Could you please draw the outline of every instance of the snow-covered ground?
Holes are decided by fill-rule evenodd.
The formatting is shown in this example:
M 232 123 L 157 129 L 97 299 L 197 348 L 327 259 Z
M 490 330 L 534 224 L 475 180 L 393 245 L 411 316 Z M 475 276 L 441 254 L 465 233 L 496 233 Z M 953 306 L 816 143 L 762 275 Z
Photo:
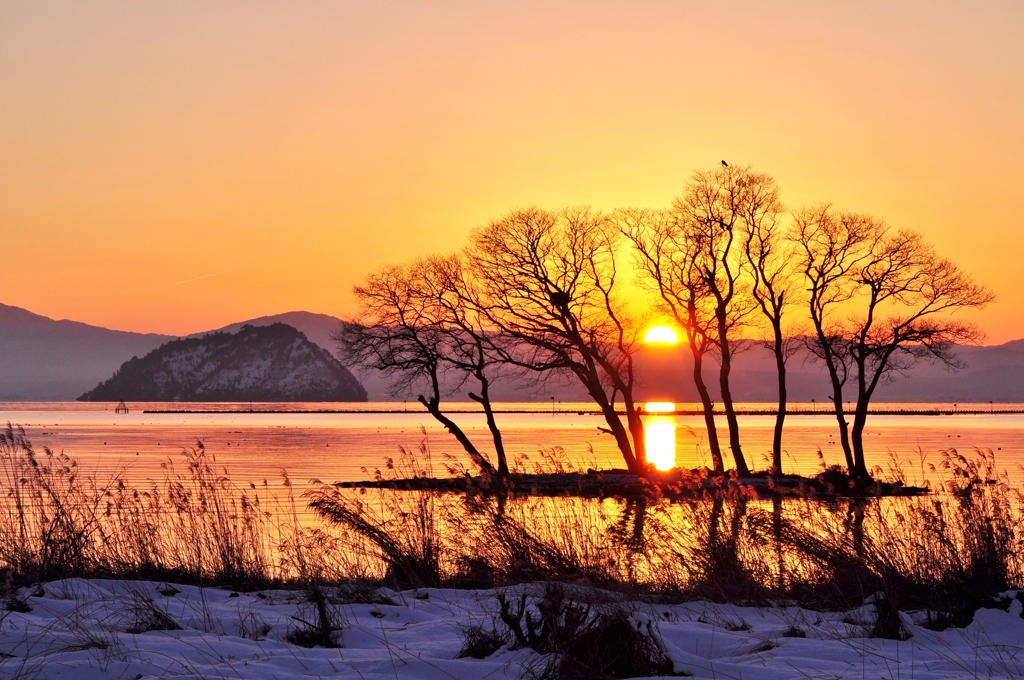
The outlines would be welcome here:
M 523 677 L 544 663 L 533 651 L 502 648 L 487 659 L 455 659 L 462 646 L 461 630 L 471 623 L 490 624 L 495 607 L 495 591 L 425 590 L 381 593 L 395 604 L 337 604 L 330 606 L 341 628 L 339 649 L 305 648 L 286 642 L 286 635 L 316 615 L 302 591 L 233 592 L 229 590 L 139 582 L 65 580 L 18 592 L 30 612 L 0 610 L 0 678 L 275 678 L 314 677 L 462 679 Z M 862 623 L 871 619 L 872 605 L 844 613 L 819 613 L 796 608 L 759 608 L 717 605 L 701 602 L 664 606 L 632 604 L 634 621 L 652 622 L 677 670 L 702 678 L 829 678 L 979 678 L 1024 676 L 1024 622 L 1021 602 L 1014 599 L 1008 610 L 982 609 L 968 628 L 933 632 L 912 624 L 915 615 L 903 614 L 913 638 L 902 642 L 867 638 Z M 127 632 L 170 622 L 181 629 Z M 796 627 L 807 637 L 789 637 L 783 634 Z

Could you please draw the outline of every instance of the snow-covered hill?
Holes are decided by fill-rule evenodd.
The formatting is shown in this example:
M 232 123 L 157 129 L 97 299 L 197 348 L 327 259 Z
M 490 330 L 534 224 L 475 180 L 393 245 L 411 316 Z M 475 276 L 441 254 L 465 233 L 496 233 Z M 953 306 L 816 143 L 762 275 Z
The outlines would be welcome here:
M 366 392 L 352 374 L 324 349 L 308 340 L 302 333 L 288 325 L 279 323 L 268 326 L 244 326 L 236 333 L 212 333 L 199 338 L 187 338 L 168 342 L 140 359 L 136 357 L 124 363 L 111 378 L 79 398 L 86 401 L 366 401 Z

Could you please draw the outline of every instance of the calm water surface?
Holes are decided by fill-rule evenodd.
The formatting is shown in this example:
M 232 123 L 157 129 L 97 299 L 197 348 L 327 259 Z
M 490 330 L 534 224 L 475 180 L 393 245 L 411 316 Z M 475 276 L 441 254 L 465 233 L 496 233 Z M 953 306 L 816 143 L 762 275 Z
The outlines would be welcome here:
M 181 449 L 201 441 L 237 483 L 279 483 L 285 471 L 296 483 L 363 479 L 402 447 L 417 448 L 425 436 L 439 474 L 446 455 L 468 462 L 454 438 L 414 404 L 259 404 L 254 409 L 357 409 L 357 413 L 248 413 L 249 404 L 130 404 L 130 414 L 114 414 L 114 404 L 0 402 L 0 421 L 23 425 L 37 450 L 46 447 L 72 455 L 85 469 L 105 473 L 123 471 L 132 480 L 161 477 L 161 464 L 179 457 Z M 912 482 L 920 478 L 920 450 L 926 463 L 939 463 L 941 450 L 954 448 L 967 454 L 978 448 L 994 450 L 999 467 L 1005 469 L 1016 483 L 1024 480 L 1024 415 L 986 414 L 943 416 L 921 415 L 871 416 L 866 433 L 868 464 L 886 467 L 893 453 L 903 459 Z M 543 413 L 507 413 L 498 415 L 508 453 L 540 462 L 539 450 L 560 447 L 576 467 L 604 469 L 623 466 L 611 437 L 598 431 L 601 416 L 578 413 L 593 408 L 587 404 L 560 404 Z M 784 467 L 793 473 L 812 474 L 820 469 L 819 448 L 828 464 L 843 462 L 834 418 L 823 415 L 792 415 L 786 420 Z M 675 426 L 675 464 L 689 468 L 709 464 L 702 418 L 678 415 L 670 418 Z M 744 450 L 753 467 L 764 468 L 770 449 L 774 416 L 740 416 Z M 483 415 L 467 413 L 453 416 L 485 452 L 492 448 Z M 159 414 L 143 413 L 145 409 L 223 410 L 218 413 Z M 952 405 L 879 405 L 875 408 L 952 409 Z M 502 404 L 503 410 L 547 409 L 545 404 Z M 475 411 L 475 403 L 452 405 L 458 410 Z M 959 404 L 958 408 L 987 410 L 991 406 Z M 719 424 L 723 446 L 727 440 L 724 417 Z M 996 409 L 1015 409 L 1019 405 L 996 405 Z M 809 412 L 813 405 L 796 405 Z

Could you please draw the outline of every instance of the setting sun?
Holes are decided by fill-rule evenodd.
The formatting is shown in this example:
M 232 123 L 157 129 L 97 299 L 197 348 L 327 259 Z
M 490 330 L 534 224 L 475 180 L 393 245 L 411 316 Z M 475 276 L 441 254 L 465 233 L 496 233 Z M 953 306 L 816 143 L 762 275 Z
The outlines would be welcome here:
M 647 330 L 644 336 L 644 342 L 650 344 L 654 344 L 675 345 L 680 341 L 677 332 L 672 327 L 664 325 L 656 325 Z

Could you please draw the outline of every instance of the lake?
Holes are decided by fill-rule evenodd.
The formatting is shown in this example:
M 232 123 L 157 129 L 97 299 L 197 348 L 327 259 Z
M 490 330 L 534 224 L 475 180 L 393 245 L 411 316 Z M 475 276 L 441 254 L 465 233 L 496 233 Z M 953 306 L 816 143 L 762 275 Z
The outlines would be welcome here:
M 252 404 L 217 404 L 129 404 L 130 413 L 117 415 L 114 404 L 67 402 L 0 403 L 0 421 L 22 425 L 36 448 L 62 451 L 76 459 L 83 468 L 103 474 L 122 470 L 129 479 L 140 481 L 161 476 L 161 464 L 200 440 L 237 483 L 279 483 L 284 471 L 297 483 L 364 479 L 403 446 L 416 449 L 426 437 L 437 473 L 442 474 L 445 456 L 468 463 L 457 442 L 416 404 L 388 403 L 338 404 Z M 994 450 L 997 462 L 1016 483 L 1024 479 L 1024 414 L 983 413 L 944 415 L 874 415 L 869 420 L 865 438 L 868 465 L 888 466 L 891 452 L 901 458 L 912 482 L 921 477 L 921 451 L 925 464 L 939 462 L 941 450 L 953 448 L 967 454 L 978 448 Z M 603 421 L 590 404 L 509 404 L 496 405 L 503 412 L 497 417 L 511 459 L 526 455 L 528 469 L 543 459 L 539 452 L 561 447 L 565 458 L 581 469 L 624 467 L 611 437 L 597 430 Z M 824 405 L 799 404 L 792 407 L 805 413 L 786 418 L 784 471 L 810 475 L 820 470 L 819 449 L 828 465 L 844 461 L 834 418 L 824 412 Z M 701 416 L 651 416 L 659 422 L 658 440 L 675 446 L 675 464 L 689 468 L 710 464 Z M 766 468 L 775 416 L 743 415 L 740 419 L 745 454 L 753 468 Z M 467 412 L 452 416 L 485 451 L 490 451 L 490 439 L 483 416 L 474 403 L 457 403 L 450 408 Z M 1019 410 L 1022 405 L 877 404 L 878 410 Z M 259 410 L 349 410 L 344 413 L 263 413 Z M 214 413 L 147 413 L 143 411 L 168 409 L 218 411 Z M 723 447 L 727 445 L 724 417 L 718 418 Z M 740 405 L 750 411 L 772 407 L 764 404 Z M 679 410 L 697 407 L 679 403 Z
M 61 506 L 72 511 L 60 517 L 86 524 L 97 538 L 95 564 L 157 564 L 190 572 L 206 567 L 213 574 L 224 555 L 245 555 L 268 574 L 295 576 L 294 541 L 339 575 L 383 578 L 389 568 L 379 545 L 348 523 L 325 523 L 300 496 L 315 478 L 325 482 L 368 479 L 403 447 L 416 451 L 426 439 L 436 475 L 445 475 L 444 462 L 469 463 L 456 441 L 414 404 L 258 404 L 192 404 L 129 404 L 130 413 L 116 413 L 114 403 L 0 403 L 0 420 L 22 425 L 39 453 L 45 447 L 76 459 L 77 506 L 63 506 L 66 473 L 31 475 L 24 461 L 0 467 L 8 495 L 15 487 L 30 501 L 26 534 L 20 512 L 0 513 L 0 543 L 11 556 L 43 551 L 50 520 Z M 525 497 L 512 499 L 394 492 L 342 491 L 332 500 L 397 540 L 416 543 L 436 531 L 451 574 L 461 569 L 459 560 L 502 544 L 489 558 L 497 569 L 511 569 L 526 544 L 608 571 L 612 580 L 683 583 L 706 576 L 717 584 L 714 560 L 706 565 L 703 556 L 733 555 L 767 582 L 802 572 L 805 556 L 780 549 L 785 540 L 822 542 L 840 551 L 858 545 L 864 535 L 898 555 L 916 555 L 914 564 L 929 564 L 939 548 L 974 545 L 991 520 L 1016 523 L 1018 498 L 999 486 L 978 485 L 973 515 L 953 496 L 828 502 L 797 498 L 748 501 L 745 495 L 668 502 L 659 500 Z M 873 415 L 866 433 L 868 464 L 888 467 L 891 453 L 902 458 L 907 481 L 918 484 L 926 475 L 937 482 L 948 476 L 927 471 L 951 447 L 970 456 L 976 448 L 994 450 L 998 466 L 1018 485 L 1024 478 L 1024 413 L 961 413 L 973 405 L 878 404 L 878 409 L 948 411 L 955 415 Z M 611 437 L 597 430 L 603 420 L 586 404 L 501 404 L 499 418 L 509 454 L 527 471 L 553 457 L 582 469 L 623 467 Z M 810 475 L 843 459 L 833 419 L 817 405 L 796 405 L 804 413 L 787 418 L 784 470 Z M 708 464 L 701 416 L 650 414 L 651 440 L 674 449 L 676 464 L 689 468 Z M 775 417 L 749 414 L 739 417 L 748 460 L 756 468 L 765 468 Z M 475 404 L 452 404 L 453 416 L 486 451 L 491 447 L 485 421 Z M 189 473 L 182 450 L 201 441 L 216 461 L 214 477 Z M 935 526 L 948 526 L 948 535 L 936 544 Z M 958 552 L 942 558 L 947 565 L 969 557 Z M 95 495 L 88 478 L 96 478 L 102 491 Z M 128 486 L 104 482 L 117 474 Z M 225 470 L 233 488 L 215 477 Z M 745 404 L 744 409 L 765 410 L 766 404 Z M 145 412 L 170 409 L 205 412 Z M 295 412 L 303 409 L 346 412 Z M 284 488 L 285 473 L 293 484 Z

